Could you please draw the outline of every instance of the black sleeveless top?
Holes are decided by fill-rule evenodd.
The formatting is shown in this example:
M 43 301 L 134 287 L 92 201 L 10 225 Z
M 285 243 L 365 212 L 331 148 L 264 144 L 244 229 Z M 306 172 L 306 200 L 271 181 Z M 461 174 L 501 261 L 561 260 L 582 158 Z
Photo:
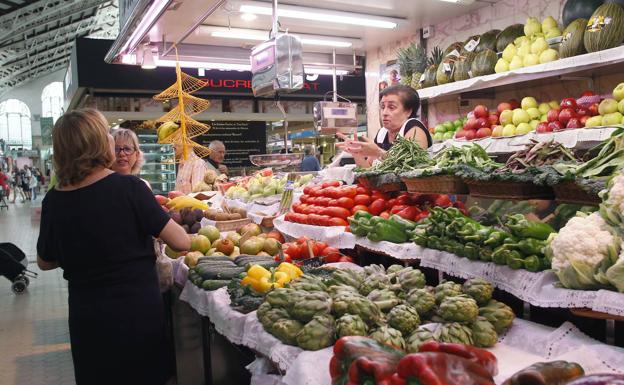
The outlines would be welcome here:
M 427 140 L 427 146 L 430 147 L 433 143 L 431 135 L 422 122 L 415 118 L 409 118 L 404 124 L 404 125 L 399 132 L 399 135 L 404 137 L 413 129 L 419 129 L 423 130 L 426 134 Z M 387 151 L 391 148 L 393 143 L 390 143 L 388 134 L 387 129 L 381 128 L 378 132 L 376 136 L 374 141 L 377 145 L 379 147 L 385 151 Z M 381 136 L 385 130 L 385 135 Z

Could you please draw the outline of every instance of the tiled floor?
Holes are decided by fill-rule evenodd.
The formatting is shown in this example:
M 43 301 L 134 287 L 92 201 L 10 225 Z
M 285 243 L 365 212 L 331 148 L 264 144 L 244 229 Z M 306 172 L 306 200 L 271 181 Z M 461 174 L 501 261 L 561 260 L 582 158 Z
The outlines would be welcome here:
M 30 259 L 29 269 L 36 271 L 41 275 L 36 279 L 32 279 L 28 289 L 23 295 L 16 295 L 11 292 L 9 281 L 0 275 L 0 385 L 67 385 L 75 383 L 69 343 L 69 335 L 67 323 L 67 286 L 60 270 L 41 272 L 36 268 L 36 242 L 38 234 L 38 223 L 31 220 L 32 207 L 40 206 L 40 201 L 32 203 L 19 203 L 9 204 L 11 209 L 0 211 L 0 242 L 12 242 L 22 249 Z

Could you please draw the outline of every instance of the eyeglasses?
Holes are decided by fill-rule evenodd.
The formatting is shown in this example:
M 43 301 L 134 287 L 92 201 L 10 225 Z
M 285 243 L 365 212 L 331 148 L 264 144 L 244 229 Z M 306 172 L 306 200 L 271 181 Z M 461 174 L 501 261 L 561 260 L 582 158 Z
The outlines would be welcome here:
M 121 152 L 122 152 L 128 156 L 133 154 L 133 153 L 137 150 L 133 147 L 126 146 L 122 147 L 115 146 L 115 153 L 118 154 Z

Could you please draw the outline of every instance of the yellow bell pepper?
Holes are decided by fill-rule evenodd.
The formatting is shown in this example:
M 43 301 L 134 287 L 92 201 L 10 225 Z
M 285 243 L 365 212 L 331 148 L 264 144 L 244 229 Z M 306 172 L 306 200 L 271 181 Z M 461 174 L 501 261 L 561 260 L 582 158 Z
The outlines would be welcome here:
M 291 278 L 291 279 L 295 279 L 303 275 L 303 272 L 296 265 L 286 262 L 282 262 L 278 267 L 276 271 L 279 272 L 283 272 L 288 274 Z
M 263 276 L 259 281 L 259 287 L 258 291 L 262 293 L 266 293 L 267 292 L 273 288 L 273 284 L 274 283 L 270 282 L 270 277 Z
M 276 284 L 278 287 L 282 287 L 287 283 L 291 281 L 291 277 L 285 272 L 278 271 L 274 273 L 274 280 Z
M 259 280 L 263 277 L 267 277 L 270 278 L 271 276 L 271 272 L 265 268 L 259 265 L 252 265 L 247 271 L 247 276 L 251 276 L 253 278 Z

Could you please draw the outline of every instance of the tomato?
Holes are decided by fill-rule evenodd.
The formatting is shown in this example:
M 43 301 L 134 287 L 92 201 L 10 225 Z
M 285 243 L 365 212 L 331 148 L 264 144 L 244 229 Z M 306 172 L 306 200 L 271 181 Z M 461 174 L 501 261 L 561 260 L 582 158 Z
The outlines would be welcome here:
M 439 195 L 435 201 L 434 204 L 435 206 L 446 207 L 451 207 L 452 205 L 452 203 L 448 195 Z
M 344 197 L 353 198 L 357 195 L 357 188 L 354 186 L 346 186 L 348 187 L 343 187 L 341 191 Z
M 380 199 L 387 200 L 389 199 L 389 196 L 386 194 L 382 192 L 376 190 L 371 194 L 371 198 L 374 200 Z
M 407 207 L 409 206 L 402 204 L 396 204 L 398 205 L 391 206 L 390 209 L 390 213 L 392 214 L 396 214 Z
M 381 213 L 380 212 L 379 216 L 384 219 L 390 219 L 388 218 L 392 215 L 389 212 L 385 211 Z
M 357 186 L 356 189 L 357 194 L 370 195 L 371 193 L 372 192 L 368 189 L 362 186 Z
M 311 195 L 312 189 L 313 191 L 313 186 L 307 185 L 309 186 L 305 186 L 303 190 L 304 194 L 309 195 L 307 196 Z
M 322 197 L 319 197 L 315 198 L 315 204 L 319 206 L 327 206 L 327 205 L 329 198 Z
M 346 226 L 345 228 L 345 232 L 350 233 L 351 233 L 351 231 L 350 226 Z
M 310 238 L 306 236 L 302 236 L 298 238 L 297 238 L 296 242 L 297 244 L 301 244 L 306 242 L 310 240 Z
M 314 242 L 312 245 L 313 252 L 315 256 L 319 256 L 322 255 L 323 250 L 319 244 L 319 243 Z
M 365 205 L 365 206 L 371 203 L 371 198 L 369 195 L 359 194 L 353 198 L 354 204 L 355 205 Z
M 409 205 L 410 203 L 410 198 L 408 194 L 407 193 L 403 193 L 396 197 L 397 203 L 397 204 L 402 205 Z
M 307 201 L 310 197 L 307 195 L 305 194 L 300 197 L 300 203 L 307 203 Z
M 293 203 L 291 207 L 292 211 L 296 213 L 300 213 L 301 212 L 301 208 L 302 204 L 294 203 Z
M 317 197 L 323 196 L 324 191 L 321 187 L 317 186 L 311 190 L 310 195 Z
M 374 215 L 379 215 L 385 209 L 386 205 L 386 201 L 383 199 L 375 199 L 369 206 L 369 212 Z
M 288 245 L 286 249 L 285 248 L 284 253 L 291 256 L 291 258 L 298 259 L 299 259 L 300 254 L 299 247 L 297 244 L 292 243 L 288 243 Z
M 386 205 L 391 208 L 392 207 L 396 205 L 397 205 L 397 199 L 395 198 L 391 198 L 393 199 L 388 200 Z
M 344 198 L 339 198 L 337 201 L 339 207 L 342 207 L 346 209 L 351 210 L 354 206 L 355 204 L 353 199 L 346 197 L 342 197 Z
M 327 181 L 323 183 L 322 184 L 322 188 L 333 187 L 340 187 L 342 183 L 336 180 L 331 180 L 333 181 Z
M 303 243 L 299 245 L 299 251 L 300 259 L 307 259 L 311 257 L 309 249 L 307 243 Z
M 288 254 L 284 254 L 284 259 L 285 260 L 281 261 L 279 259 L 279 255 L 276 256 L 278 259 L 277 261 L 279 262 L 283 262 L 292 263 L 292 257 Z
M 342 207 L 329 207 L 326 211 L 326 215 L 328 215 L 332 217 L 342 218 L 346 220 L 351 214 L 352 213 L 348 210 Z
M 327 247 L 323 252 L 323 256 L 325 257 L 324 261 L 327 263 L 331 263 L 336 262 L 339 260 L 342 255 L 338 249 L 333 247 Z
M 354 263 L 354 259 L 348 256 L 343 256 L 337 261 L 339 262 L 343 262 Z
M 351 214 L 355 214 L 358 211 L 362 211 L 369 212 L 369 210 L 367 206 L 363 205 L 357 205 L 353 207 L 351 211 L 353 213 Z
M 342 218 L 336 217 L 334 217 L 330 219 L 330 226 L 347 226 L 349 225 L 348 221 Z
M 336 187 L 329 187 L 325 189 L 325 196 L 330 197 L 328 198 L 336 199 L 340 197 L 340 189 Z
M 329 226 L 331 225 L 330 222 L 331 217 L 326 215 L 320 215 L 319 221 L 318 225 L 323 226 Z
M 285 221 L 293 222 L 293 216 L 292 218 L 293 213 L 290 212 L 286 213 L 286 214 L 284 218 Z
M 316 243 L 319 247 L 320 251 L 321 249 L 321 255 L 322 253 L 328 246 L 326 243 L 322 242 L 316 242 Z

